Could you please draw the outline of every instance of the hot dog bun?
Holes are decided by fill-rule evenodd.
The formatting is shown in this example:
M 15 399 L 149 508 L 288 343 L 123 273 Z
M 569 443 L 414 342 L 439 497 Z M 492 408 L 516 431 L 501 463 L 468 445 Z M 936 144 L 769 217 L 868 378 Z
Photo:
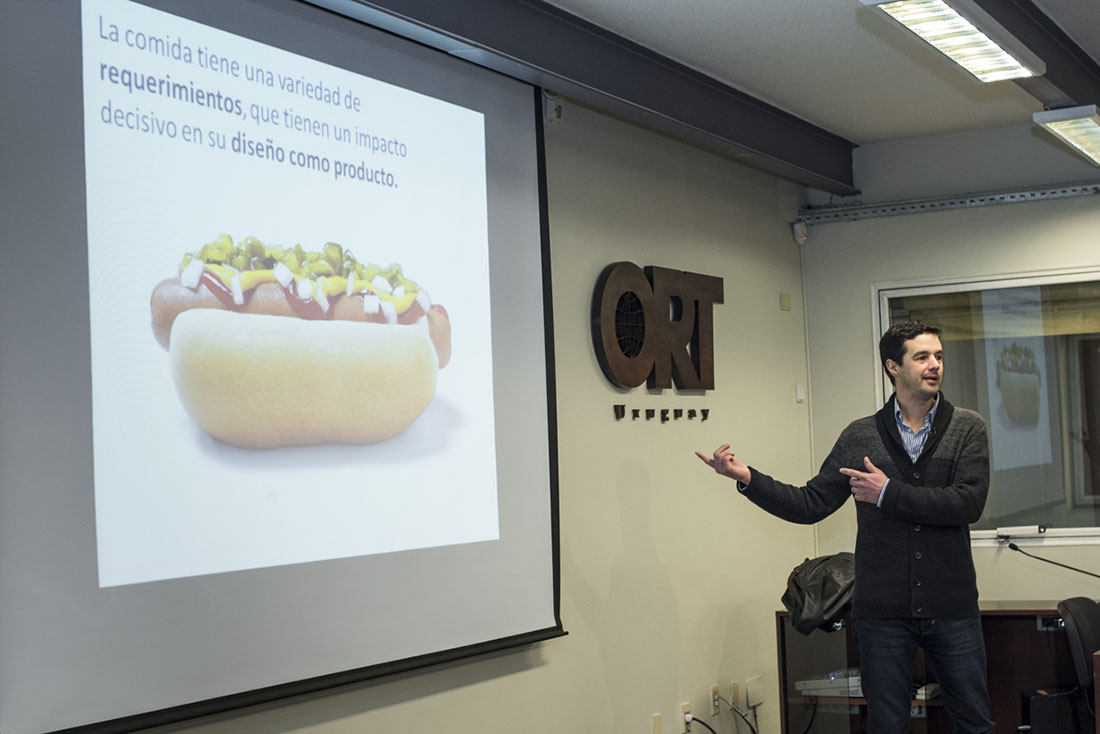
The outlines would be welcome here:
M 368 444 L 385 440 L 404 430 L 425 410 L 435 394 L 439 360 L 427 330 L 418 325 L 396 325 L 334 320 L 315 321 L 200 307 L 178 313 L 171 327 L 169 355 L 172 375 L 184 410 L 205 432 L 229 444 L 249 448 L 328 443 Z

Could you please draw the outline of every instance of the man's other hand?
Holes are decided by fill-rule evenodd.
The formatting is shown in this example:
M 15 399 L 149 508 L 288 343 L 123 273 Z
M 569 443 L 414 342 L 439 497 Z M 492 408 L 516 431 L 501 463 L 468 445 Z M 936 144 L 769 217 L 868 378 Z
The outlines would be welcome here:
M 863 472 L 853 469 L 841 468 L 839 472 L 849 477 L 852 495 L 858 501 L 877 504 L 883 488 L 887 480 L 886 475 L 871 462 L 869 458 L 864 456 L 864 464 L 867 471 Z

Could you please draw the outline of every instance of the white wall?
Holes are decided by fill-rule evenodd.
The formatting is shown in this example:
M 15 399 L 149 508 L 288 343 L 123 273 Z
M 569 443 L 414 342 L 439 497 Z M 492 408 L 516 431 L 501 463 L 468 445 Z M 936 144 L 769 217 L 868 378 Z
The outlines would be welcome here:
M 796 186 L 577 106 L 567 105 L 564 123 L 548 126 L 547 147 L 559 434 L 562 617 L 569 636 L 525 649 L 233 715 L 166 729 L 204 734 L 254 732 L 533 732 L 600 732 L 649 734 L 651 713 L 661 713 L 664 733 L 679 733 L 679 703 L 690 700 L 695 713 L 709 714 L 709 686 L 763 675 L 765 702 L 760 710 L 762 733 L 779 731 L 775 616 L 790 568 L 814 552 L 813 530 L 768 517 L 737 494 L 732 483 L 712 473 L 693 454 L 730 440 L 742 458 L 796 479 L 810 474 L 808 406 L 794 402 L 795 385 L 807 380 L 799 252 L 788 231 L 800 197 Z M 716 389 L 704 395 L 616 391 L 604 378 L 593 355 L 589 326 L 590 299 L 595 280 L 605 265 L 620 260 L 715 275 L 725 279 L 725 303 L 714 308 Z M 709 421 L 614 421 L 613 404 L 642 408 L 710 408 Z M 726 714 L 709 722 L 723 734 L 748 731 Z M 792 310 L 780 311 L 780 292 L 792 295 Z
M 812 395 L 815 460 L 823 459 L 839 430 L 848 420 L 876 409 L 874 386 L 878 376 L 876 335 L 871 330 L 874 283 L 1015 273 L 1100 265 L 1100 199 L 1092 196 L 811 226 L 808 241 L 803 247 Z M 861 152 L 868 201 L 902 198 L 898 194 L 919 196 L 938 189 L 940 193 L 1003 188 L 1026 186 L 1028 169 L 1013 158 L 1012 139 L 1018 140 L 1019 131 L 1008 135 L 1003 149 L 1004 170 L 990 168 L 986 177 L 964 174 L 950 153 L 978 143 L 970 135 L 882 145 Z M 1056 600 L 1078 594 L 1100 597 L 1100 582 L 1035 561 L 1004 549 L 974 549 L 982 600 Z M 852 548 L 855 517 L 842 511 L 819 526 L 820 553 Z M 1096 546 L 1044 547 L 1039 555 L 1094 571 L 1100 570 Z M 1051 149 L 1049 158 L 1027 154 L 1033 183 L 1053 183 L 1049 169 L 1084 170 L 1076 161 L 1066 169 L 1065 151 Z M 986 151 L 983 155 L 991 161 L 997 157 Z

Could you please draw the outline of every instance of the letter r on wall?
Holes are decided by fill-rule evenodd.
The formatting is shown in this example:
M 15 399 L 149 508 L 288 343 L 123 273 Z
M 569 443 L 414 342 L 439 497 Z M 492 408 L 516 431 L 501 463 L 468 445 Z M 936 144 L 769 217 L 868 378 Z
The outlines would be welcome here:
M 667 322 L 655 330 L 658 340 L 654 368 L 649 378 L 649 388 L 670 388 L 674 382 L 678 389 L 713 389 L 714 385 L 712 305 L 723 301 L 722 278 L 650 266 L 645 270 L 653 286 L 654 299 L 666 315 Z

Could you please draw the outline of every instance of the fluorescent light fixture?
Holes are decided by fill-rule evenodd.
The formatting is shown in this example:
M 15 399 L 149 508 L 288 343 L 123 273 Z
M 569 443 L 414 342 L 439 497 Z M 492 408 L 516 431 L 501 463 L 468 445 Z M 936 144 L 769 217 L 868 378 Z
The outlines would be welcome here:
M 1034 113 L 1033 121 L 1051 132 L 1085 155 L 1095 165 L 1100 166 L 1100 116 L 1097 105 L 1087 105 L 1075 107 L 1051 110 Z
M 861 0 L 864 4 L 878 8 L 964 68 L 982 82 L 989 82 L 1043 75 L 1046 71 L 1045 64 L 992 17 L 971 0 Z

